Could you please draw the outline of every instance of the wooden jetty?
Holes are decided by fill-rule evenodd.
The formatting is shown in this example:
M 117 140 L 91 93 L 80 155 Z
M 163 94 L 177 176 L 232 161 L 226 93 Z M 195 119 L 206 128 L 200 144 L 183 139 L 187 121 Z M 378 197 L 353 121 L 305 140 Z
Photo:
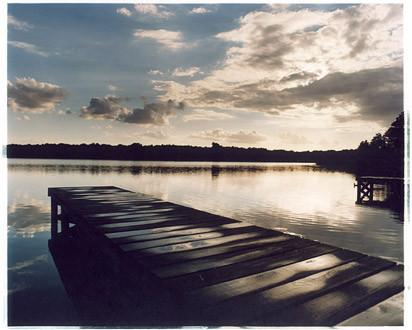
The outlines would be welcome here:
M 367 204 L 371 205 L 382 204 L 402 204 L 403 202 L 404 179 L 399 177 L 389 177 L 367 176 L 356 176 L 357 197 L 356 204 Z M 377 200 L 375 196 L 376 191 L 384 192 L 384 200 Z
M 373 313 L 376 308 L 402 293 L 404 286 L 403 266 L 390 261 L 287 234 L 171 203 L 146 195 L 111 186 L 48 188 L 51 199 L 51 238 L 49 246 L 70 297 L 77 296 L 78 306 L 95 306 L 106 298 L 108 307 L 88 319 L 109 313 L 114 308 L 112 323 L 145 326 L 219 325 L 246 326 L 332 326 L 347 323 L 351 325 L 371 325 L 363 315 Z M 380 325 L 403 325 L 402 308 L 395 308 L 389 320 L 381 315 Z M 99 279 L 103 282 L 95 291 L 97 295 L 84 292 L 90 286 L 96 286 Z M 78 242 L 84 244 L 89 248 L 80 250 Z M 82 294 L 73 293 L 76 286 L 82 290 Z M 62 247 L 68 250 L 68 254 L 61 253 Z M 82 266 L 76 264 L 83 259 Z M 99 258 L 99 266 L 94 265 Z

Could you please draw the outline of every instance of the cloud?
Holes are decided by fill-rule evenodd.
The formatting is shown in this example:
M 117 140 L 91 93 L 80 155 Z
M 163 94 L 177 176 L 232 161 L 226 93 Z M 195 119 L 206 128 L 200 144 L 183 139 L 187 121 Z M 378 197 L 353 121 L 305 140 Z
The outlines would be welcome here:
M 296 145 L 309 145 L 310 143 L 310 141 L 304 136 L 297 134 L 289 132 L 284 132 L 286 133 L 281 133 L 278 137 L 281 142 L 282 145 L 291 145 L 289 144 Z
M 265 89 L 265 83 L 250 85 L 241 85 L 226 92 L 210 90 L 206 92 L 197 99 L 195 103 L 205 103 L 211 105 L 226 104 L 235 108 L 248 109 L 270 113 L 278 113 L 302 105 L 312 106 L 318 109 L 328 108 L 334 106 L 341 110 L 339 115 L 335 116 L 340 122 L 346 119 L 380 120 L 385 121 L 390 120 L 398 113 L 403 110 L 403 68 L 395 67 L 357 71 L 353 73 L 346 73 L 338 72 L 329 74 L 308 84 L 280 90 Z M 344 112 L 352 104 L 356 105 L 357 111 L 349 113 Z
M 294 104 L 317 103 L 316 106 L 320 108 L 343 102 L 342 110 L 344 111 L 345 104 L 355 103 L 359 110 L 350 116 L 352 120 L 354 118 L 378 121 L 385 121 L 390 120 L 403 110 L 403 72 L 402 68 L 396 67 L 389 68 L 384 68 L 365 70 L 352 73 L 344 73 L 338 72 L 330 74 L 305 86 L 300 86 L 293 88 L 284 90 L 280 93 L 280 97 L 284 97 L 280 104 L 289 106 Z M 349 119 L 344 112 L 336 118 L 343 121 Z
M 23 196 L 23 198 L 16 198 L 12 200 L 8 207 L 8 231 L 10 231 L 17 235 L 28 237 L 33 237 L 37 233 L 50 230 L 50 206 L 44 201 Z
M 206 8 L 202 7 L 196 7 L 198 8 L 193 8 L 190 12 L 190 14 L 206 14 L 212 12 L 212 11 Z
M 119 87 L 116 86 L 112 84 L 109 84 L 107 87 L 109 91 L 114 92 L 119 90 Z
M 172 12 L 166 10 L 165 6 L 160 5 L 150 4 L 146 3 L 148 4 L 135 4 L 134 8 L 138 13 L 150 16 L 161 18 L 167 18 L 174 15 Z
M 183 37 L 181 31 L 171 31 L 162 29 L 154 30 L 150 30 L 136 29 L 133 34 L 135 37 L 140 39 L 145 38 L 153 40 L 163 46 L 172 50 L 179 50 L 188 46 L 183 42 Z
M 164 75 L 164 72 L 163 72 L 159 70 L 150 70 L 148 73 L 152 75 Z
M 7 85 L 8 93 L 8 105 L 13 111 L 17 111 L 31 113 L 40 113 L 49 112 L 53 110 L 57 104 L 61 102 L 68 94 L 68 92 L 60 86 L 45 82 L 39 82 L 32 78 L 16 78 L 15 83 L 8 81 Z
M 138 136 L 147 137 L 160 140 L 164 140 L 168 138 L 168 134 L 165 132 L 161 130 L 157 130 L 159 131 L 147 131 L 138 135 Z
M 306 80 L 313 80 L 313 79 L 318 77 L 317 74 L 309 72 L 303 71 L 302 72 L 298 72 L 292 73 L 280 79 L 280 82 L 292 82 Z
M 185 68 L 178 67 L 172 72 L 172 76 L 181 77 L 192 77 L 197 74 L 202 74 L 204 73 L 200 71 L 200 68 L 196 67 L 192 67 L 184 69 Z
M 14 265 L 13 266 L 8 268 L 8 271 L 20 271 L 23 269 L 28 268 L 40 263 L 48 262 L 48 258 L 47 254 L 43 254 L 35 257 L 32 259 L 27 260 L 19 262 L 18 262 Z
M 34 27 L 30 24 L 26 22 L 19 20 L 15 17 L 11 15 L 8 15 L 8 26 L 17 30 L 26 31 L 27 31 L 33 28 Z
M 80 117 L 87 119 L 110 119 L 126 123 L 141 124 L 163 125 L 168 123 L 168 117 L 174 115 L 176 111 L 183 110 L 185 106 L 183 102 L 175 102 L 171 100 L 164 102 L 151 103 L 145 104 L 143 108 L 130 109 L 122 105 L 121 104 L 122 99 L 111 95 L 103 97 L 93 97 L 90 101 L 89 105 L 81 108 L 80 113 Z
M 171 100 L 164 103 L 153 103 L 145 104 L 143 108 L 136 108 L 129 112 L 125 113 L 121 113 L 116 119 L 121 122 L 137 124 L 145 124 L 162 125 L 168 123 L 168 118 L 176 112 L 176 111 L 185 109 L 184 103 L 180 102 L 177 103 Z
M 191 135 L 191 137 L 211 141 L 217 141 L 234 143 L 245 144 L 253 144 L 261 142 L 267 139 L 266 137 L 260 134 L 255 131 L 242 131 L 234 132 L 226 131 L 222 129 L 216 129 L 214 130 L 207 130 L 196 133 Z
M 264 7 L 264 9 L 268 9 L 266 10 L 273 12 L 278 12 L 285 11 L 289 8 L 290 4 L 277 4 L 274 3 L 270 4 L 266 4 Z
M 101 98 L 97 97 L 94 97 L 90 100 L 89 105 L 81 108 L 80 113 L 80 117 L 87 119 L 115 119 L 122 113 L 128 113 L 129 111 L 128 109 L 120 104 L 121 99 L 115 96 L 110 95 Z
M 24 42 L 16 41 L 8 41 L 8 45 L 15 48 L 21 49 L 26 52 L 44 57 L 48 57 L 50 54 L 44 51 L 42 51 L 36 46 L 32 44 Z
M 402 6 L 398 4 L 362 4 L 332 11 L 313 10 L 302 8 L 293 10 L 289 7 L 275 8 L 266 7 L 268 11 L 253 11 L 239 19 L 239 26 L 234 29 L 217 34 L 216 37 L 228 43 L 226 56 L 221 65 L 200 79 L 189 82 L 178 83 L 174 81 L 153 81 L 154 89 L 163 93 L 162 99 L 182 99 L 191 107 L 204 109 L 211 108 L 237 109 L 245 111 L 259 111 L 270 114 L 277 115 L 293 110 L 300 118 L 304 118 L 307 111 L 316 111 L 320 110 L 336 122 L 354 119 L 374 121 L 382 123 L 388 121 L 390 117 L 402 110 L 402 53 Z
M 182 118 L 184 122 L 195 121 L 216 121 L 230 119 L 235 117 L 231 115 L 226 113 L 210 110 L 205 110 L 197 109 L 195 110 L 194 110 L 190 113 L 183 116 L 183 118 Z
M 16 116 L 16 120 L 20 121 L 23 120 L 28 120 L 26 121 L 30 120 L 30 117 L 27 115 L 23 115 L 22 117 L 18 116 L 17 118 Z
M 120 8 L 118 8 L 116 9 L 116 13 L 117 13 L 124 16 L 130 17 L 132 14 L 132 12 L 128 9 L 124 7 Z

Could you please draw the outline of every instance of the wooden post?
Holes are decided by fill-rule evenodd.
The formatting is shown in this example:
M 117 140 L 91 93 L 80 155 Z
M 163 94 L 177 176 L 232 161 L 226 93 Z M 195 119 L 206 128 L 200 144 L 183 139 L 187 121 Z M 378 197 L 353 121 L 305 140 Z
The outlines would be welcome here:
M 68 235 L 69 231 L 69 216 L 67 212 L 66 207 L 65 208 L 62 204 L 61 209 L 61 231 L 63 235 Z
M 369 196 L 369 202 L 373 202 L 374 188 L 374 184 L 372 181 L 370 184 L 369 194 L 368 198 Z
M 357 181 L 356 188 L 357 186 L 357 197 L 356 202 L 357 204 L 361 204 L 361 185 L 360 178 L 357 177 L 356 179 Z
M 54 197 L 52 195 L 51 198 L 51 239 L 55 238 L 57 236 L 58 230 L 58 224 L 57 203 Z

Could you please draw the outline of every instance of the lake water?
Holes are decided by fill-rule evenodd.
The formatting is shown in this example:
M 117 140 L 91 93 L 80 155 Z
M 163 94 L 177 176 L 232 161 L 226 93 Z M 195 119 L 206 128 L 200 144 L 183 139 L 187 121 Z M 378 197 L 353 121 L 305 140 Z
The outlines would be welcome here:
M 255 224 L 260 226 L 297 234 L 326 243 L 403 263 L 403 223 L 398 212 L 387 209 L 355 205 L 356 193 L 354 176 L 347 173 L 326 170 L 312 164 L 179 162 L 136 162 L 69 160 L 9 160 L 8 167 L 8 309 L 10 325 L 77 325 L 78 320 L 75 310 L 65 291 L 48 250 L 47 242 L 50 235 L 50 206 L 46 188 L 55 186 L 112 185 L 147 194 L 169 201 Z

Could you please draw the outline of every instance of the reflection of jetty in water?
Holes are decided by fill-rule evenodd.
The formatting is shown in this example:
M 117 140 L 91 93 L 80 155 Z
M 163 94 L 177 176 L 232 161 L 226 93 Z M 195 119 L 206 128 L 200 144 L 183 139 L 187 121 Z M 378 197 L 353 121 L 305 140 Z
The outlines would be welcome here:
M 111 258 L 92 243 L 82 237 L 75 226 L 63 235 L 59 233 L 54 239 L 49 240 L 49 248 L 65 289 L 77 312 L 79 320 L 79 325 L 98 326 L 127 326 L 138 324 L 151 325 L 156 317 L 156 309 L 147 300 L 142 302 L 143 280 L 140 284 L 130 281 L 130 278 L 125 276 L 126 273 L 119 270 L 119 260 Z
M 404 199 L 404 179 L 396 177 L 388 177 L 366 176 L 360 176 L 356 178 L 357 183 L 355 185 L 357 188 L 357 198 L 356 203 L 360 204 L 378 206 L 385 206 L 397 208 L 403 207 Z

